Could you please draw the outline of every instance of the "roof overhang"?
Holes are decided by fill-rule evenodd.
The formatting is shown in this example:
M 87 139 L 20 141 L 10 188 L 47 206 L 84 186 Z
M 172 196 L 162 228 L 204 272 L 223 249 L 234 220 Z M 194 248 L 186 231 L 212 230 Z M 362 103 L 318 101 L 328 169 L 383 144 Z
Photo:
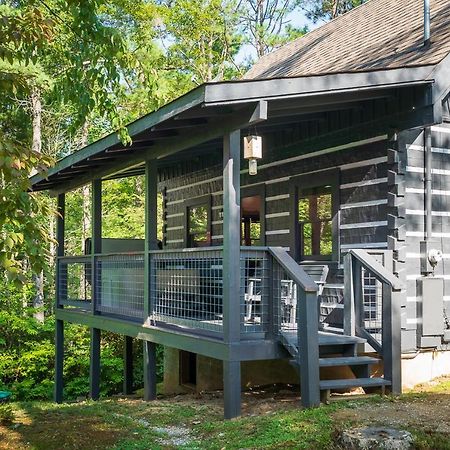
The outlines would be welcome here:
M 108 177 L 150 159 L 161 159 L 220 137 L 234 129 L 244 129 L 261 120 L 274 120 L 294 114 L 313 113 L 334 105 L 346 104 L 367 99 L 389 96 L 395 89 L 418 86 L 433 86 L 437 75 L 440 80 L 447 75 L 449 63 L 439 71 L 433 66 L 351 73 L 331 74 L 318 76 L 259 80 L 247 80 L 204 84 L 157 110 L 126 126 L 133 143 L 127 147 L 122 144 L 115 132 L 62 159 L 45 173 L 35 175 L 31 178 L 32 190 L 50 190 L 56 193 L 71 190 L 95 179 Z M 445 90 L 441 80 L 438 85 L 441 92 Z

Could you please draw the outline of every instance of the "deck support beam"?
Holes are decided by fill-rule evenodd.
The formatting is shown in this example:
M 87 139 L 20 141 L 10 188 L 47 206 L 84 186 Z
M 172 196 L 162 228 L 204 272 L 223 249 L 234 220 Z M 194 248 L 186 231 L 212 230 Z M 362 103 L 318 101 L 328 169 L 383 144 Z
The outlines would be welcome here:
M 92 314 L 96 314 L 101 300 L 99 297 L 99 288 L 100 274 L 97 268 L 96 259 L 95 255 L 101 253 L 102 249 L 102 179 L 96 179 L 92 181 L 91 189 L 92 201 L 91 223 L 92 231 L 91 255 L 92 285 L 93 286 L 91 303 L 92 309 Z M 100 353 L 101 331 L 97 328 L 90 328 L 90 398 L 98 401 L 100 393 Z
M 54 401 L 60 404 L 63 400 L 63 373 L 64 351 L 64 321 L 57 319 L 55 325 L 55 370 Z M 56 218 L 56 239 L 57 243 L 56 254 L 57 258 L 64 256 L 65 236 L 65 194 L 59 194 L 57 201 L 57 210 L 58 214 Z M 61 308 L 60 303 L 62 293 L 60 288 L 62 275 L 58 259 L 56 261 L 56 272 L 55 276 L 56 284 L 56 302 L 55 309 Z
M 311 293 L 305 292 L 301 289 L 298 289 L 297 297 L 298 339 L 301 392 L 301 401 L 303 406 L 308 408 L 315 407 L 320 405 L 320 384 L 319 361 L 318 322 L 319 322 L 317 305 L 318 299 L 317 293 Z
M 144 317 L 150 322 L 153 309 L 153 298 L 151 278 L 151 259 L 150 250 L 158 250 L 157 229 L 157 222 L 158 212 L 157 203 L 158 190 L 157 192 L 158 178 L 157 164 L 156 160 L 147 160 L 145 167 L 145 249 L 144 272 Z M 156 399 L 156 344 L 152 342 L 143 341 L 144 400 L 149 401 Z
M 93 400 L 98 400 L 100 395 L 100 347 L 101 333 L 100 329 L 96 328 L 90 328 L 90 371 L 89 375 L 90 383 L 90 398 Z
M 241 145 L 240 138 L 240 129 L 224 135 L 223 144 L 223 255 L 223 279 L 227 281 L 223 285 L 223 324 L 224 342 L 229 345 L 240 342 L 241 324 L 240 283 L 240 152 Z M 223 373 L 224 383 L 224 415 L 227 419 L 239 416 L 241 412 L 241 384 L 240 363 L 235 361 L 223 361 L 224 367 Z
M 151 401 L 156 399 L 156 344 L 152 342 L 148 341 L 143 341 L 143 349 L 144 371 L 144 401 Z
M 123 392 L 125 395 L 129 395 L 133 393 L 134 380 L 133 379 L 133 338 L 129 336 L 124 336 L 124 354 L 123 358 L 124 362 L 124 369 Z

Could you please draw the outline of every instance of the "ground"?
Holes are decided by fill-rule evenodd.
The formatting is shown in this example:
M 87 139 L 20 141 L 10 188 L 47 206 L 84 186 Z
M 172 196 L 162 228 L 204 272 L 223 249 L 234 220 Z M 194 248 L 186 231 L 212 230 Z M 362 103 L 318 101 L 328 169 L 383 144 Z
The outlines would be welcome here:
M 81 402 L 59 405 L 39 402 L 27 403 L 12 403 L 16 417 L 12 423 L 0 425 L 0 449 L 10 450 L 103 449 L 237 449 L 242 448 L 291 449 L 339 449 L 338 440 L 340 431 L 354 427 L 368 425 L 378 425 L 410 431 L 414 436 L 416 449 L 450 449 L 450 377 L 435 380 L 397 398 L 374 396 L 354 396 L 344 399 L 335 396 L 329 404 L 313 410 L 300 410 L 298 395 L 288 390 L 262 389 L 243 394 L 243 417 L 230 421 L 222 421 L 222 399 L 220 393 L 166 397 L 148 404 L 137 398 L 118 398 L 92 402 Z

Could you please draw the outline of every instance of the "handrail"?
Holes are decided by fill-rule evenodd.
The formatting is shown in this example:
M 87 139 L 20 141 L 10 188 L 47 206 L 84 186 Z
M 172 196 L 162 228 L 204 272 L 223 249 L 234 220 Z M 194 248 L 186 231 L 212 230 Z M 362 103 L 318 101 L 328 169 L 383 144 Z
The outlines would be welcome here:
M 353 249 L 348 252 L 360 261 L 362 265 L 372 272 L 376 277 L 380 278 L 380 280 L 389 285 L 395 290 L 403 290 L 403 285 L 399 279 L 395 275 L 390 272 L 380 263 L 372 256 L 365 251 L 360 249 Z
M 318 287 L 316 283 L 312 279 L 304 270 L 287 252 L 284 248 L 280 247 L 269 247 L 268 250 L 269 252 L 274 258 L 284 269 L 303 290 L 308 293 L 318 293 Z

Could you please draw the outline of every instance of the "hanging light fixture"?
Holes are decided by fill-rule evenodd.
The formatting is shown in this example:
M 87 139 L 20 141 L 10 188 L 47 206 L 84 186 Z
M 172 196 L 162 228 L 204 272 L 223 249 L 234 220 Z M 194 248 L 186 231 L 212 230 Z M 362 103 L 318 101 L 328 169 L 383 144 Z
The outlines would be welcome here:
M 257 160 L 262 158 L 262 137 L 255 135 L 250 135 L 245 137 L 244 138 L 244 158 L 249 160 L 249 175 L 257 175 Z

